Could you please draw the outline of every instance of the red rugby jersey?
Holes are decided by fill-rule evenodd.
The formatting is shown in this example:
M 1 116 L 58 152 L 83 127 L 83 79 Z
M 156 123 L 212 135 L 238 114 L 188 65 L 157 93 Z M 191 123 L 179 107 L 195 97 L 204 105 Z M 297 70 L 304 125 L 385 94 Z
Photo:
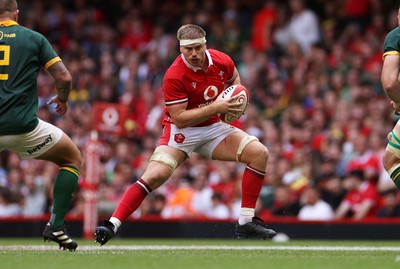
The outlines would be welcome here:
M 347 193 L 344 198 L 344 201 L 349 204 L 350 207 L 353 213 L 354 213 L 359 210 L 359 209 L 361 205 L 364 201 L 369 201 L 372 203 L 372 207 L 370 211 L 368 212 L 367 216 L 375 216 L 377 210 L 380 204 L 380 198 L 375 185 L 373 183 L 369 182 L 363 182 L 359 190 L 352 190 L 348 192 Z
M 204 106 L 213 102 L 217 97 L 225 88 L 226 83 L 232 82 L 233 78 L 233 74 L 235 66 L 233 60 L 226 54 L 216 50 L 210 49 L 205 52 L 209 63 L 207 74 L 199 68 L 191 66 L 184 58 L 182 54 L 177 57 L 165 74 L 163 83 L 164 101 L 166 106 L 181 103 L 188 102 L 187 110 Z M 195 126 L 207 126 L 219 121 L 219 117 L 216 114 L 207 120 Z M 163 124 L 167 124 L 173 122 L 168 114 L 167 107 L 164 107 L 164 115 Z

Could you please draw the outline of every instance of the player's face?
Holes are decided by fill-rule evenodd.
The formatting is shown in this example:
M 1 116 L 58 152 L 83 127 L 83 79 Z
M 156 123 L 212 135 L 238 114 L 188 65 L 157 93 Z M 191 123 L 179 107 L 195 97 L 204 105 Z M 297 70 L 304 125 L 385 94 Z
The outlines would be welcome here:
M 192 44 L 194 45 L 182 46 L 181 45 L 180 50 L 187 62 L 189 62 L 192 66 L 199 67 L 203 67 L 205 63 L 205 55 L 206 45 L 204 44 Z

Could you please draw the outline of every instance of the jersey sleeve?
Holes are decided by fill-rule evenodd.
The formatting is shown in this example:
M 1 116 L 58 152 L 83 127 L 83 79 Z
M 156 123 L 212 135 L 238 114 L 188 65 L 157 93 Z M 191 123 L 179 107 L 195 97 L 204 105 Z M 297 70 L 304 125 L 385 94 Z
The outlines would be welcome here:
M 41 48 L 40 59 L 41 65 L 45 67 L 47 69 L 53 64 L 56 62 L 61 61 L 61 59 L 54 50 L 49 41 L 43 36 L 39 34 L 39 38 L 41 39 Z
M 164 78 L 163 86 L 164 98 L 165 105 L 172 105 L 187 102 L 188 100 L 188 95 L 185 89 L 185 87 L 181 79 L 174 77 L 171 76 L 170 72 L 167 72 Z
M 388 55 L 400 55 L 400 27 L 398 27 L 396 28 L 390 32 L 388 34 L 385 39 L 383 49 L 383 59 Z

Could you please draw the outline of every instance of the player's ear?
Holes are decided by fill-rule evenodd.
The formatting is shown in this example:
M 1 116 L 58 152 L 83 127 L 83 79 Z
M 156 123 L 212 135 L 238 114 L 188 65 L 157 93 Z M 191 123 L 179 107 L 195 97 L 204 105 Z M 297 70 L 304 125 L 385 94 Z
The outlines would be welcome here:
M 17 23 L 18 19 L 19 9 L 18 9 L 16 10 L 15 10 L 13 15 L 14 19 L 13 17 L 14 21 L 16 21 Z

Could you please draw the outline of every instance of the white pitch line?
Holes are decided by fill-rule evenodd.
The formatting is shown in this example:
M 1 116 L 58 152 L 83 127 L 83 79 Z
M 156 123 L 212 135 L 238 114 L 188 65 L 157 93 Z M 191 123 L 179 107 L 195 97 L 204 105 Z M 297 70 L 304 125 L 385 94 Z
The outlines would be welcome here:
M 363 246 L 216 246 L 210 245 L 206 246 L 196 246 L 192 245 L 184 246 L 151 245 L 128 245 L 124 246 L 111 245 L 107 246 L 78 246 L 77 251 L 109 250 L 286 250 L 309 251 L 400 251 L 400 247 L 379 246 L 375 247 Z M 0 246 L 0 251 L 3 250 L 58 250 L 57 246 L 15 246 Z

